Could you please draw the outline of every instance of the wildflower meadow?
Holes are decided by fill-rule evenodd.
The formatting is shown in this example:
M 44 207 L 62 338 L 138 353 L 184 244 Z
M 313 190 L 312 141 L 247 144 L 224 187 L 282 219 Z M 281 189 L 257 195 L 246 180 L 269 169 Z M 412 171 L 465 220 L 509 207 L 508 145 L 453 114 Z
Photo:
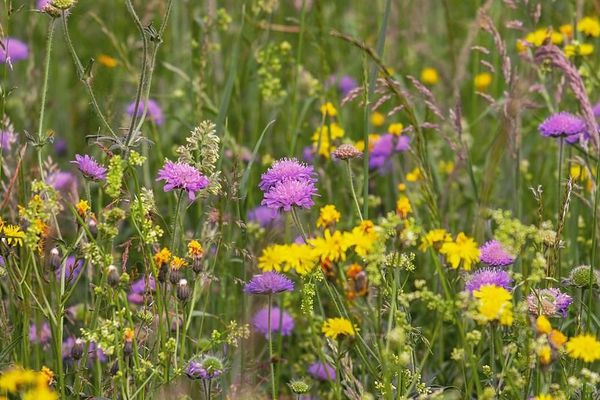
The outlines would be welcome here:
M 591 0 L 0 0 L 0 400 L 111 399 L 222 399 L 383 400 L 417 399 L 600 400 L 600 4 Z

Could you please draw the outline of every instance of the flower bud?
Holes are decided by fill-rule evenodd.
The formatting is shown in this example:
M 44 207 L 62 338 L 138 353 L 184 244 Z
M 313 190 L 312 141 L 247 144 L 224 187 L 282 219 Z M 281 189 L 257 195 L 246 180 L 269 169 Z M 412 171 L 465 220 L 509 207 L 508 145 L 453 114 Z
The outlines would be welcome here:
M 182 278 L 182 271 L 181 273 L 180 269 L 171 267 L 170 271 L 169 272 L 169 281 L 174 285 L 179 283 Z
M 585 265 L 580 266 L 576 267 L 570 272 L 569 279 L 569 283 L 574 286 L 582 288 L 589 287 L 590 285 L 590 274 L 591 276 L 591 282 L 592 286 L 599 286 L 600 282 L 600 272 L 596 270 L 591 270 L 591 266 Z
M 186 279 L 181 279 L 178 284 L 177 290 L 176 295 L 177 293 L 177 297 L 180 301 L 184 302 L 188 301 L 191 293 Z
M 97 237 L 98 231 L 97 223 L 95 219 L 93 218 L 87 218 L 86 221 L 86 223 L 90 232 L 91 235 L 95 238 Z
M 76 339 L 74 344 L 72 348 L 71 349 L 71 358 L 73 358 L 73 360 L 79 360 L 83 356 L 84 348 L 84 344 L 82 340 L 78 338 L 79 339 Z
M 291 380 L 288 384 L 289 387 L 291 391 L 295 394 L 303 394 L 307 393 L 310 389 L 310 385 L 308 384 L 303 380 Z
M 107 281 L 110 286 L 114 287 L 118 285 L 120 281 L 120 277 L 117 269 L 114 265 L 110 265 L 108 268 L 108 274 Z
M 50 268 L 54 271 L 58 269 L 60 267 L 61 263 L 61 259 L 59 250 L 55 247 L 54 247 L 50 250 L 49 257 L 49 264 Z

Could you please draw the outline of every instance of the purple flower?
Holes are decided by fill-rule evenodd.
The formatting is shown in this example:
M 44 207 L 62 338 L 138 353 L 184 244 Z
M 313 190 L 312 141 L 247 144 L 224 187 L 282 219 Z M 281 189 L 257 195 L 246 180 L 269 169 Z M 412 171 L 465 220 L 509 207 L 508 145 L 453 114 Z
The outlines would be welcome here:
M 562 315 L 563 318 L 566 317 L 568 308 L 572 302 L 572 297 L 562 292 L 557 288 L 546 288 L 548 289 L 532 290 L 532 293 L 527 298 L 528 307 L 531 313 L 538 315 L 542 314 L 547 316 Z
M 554 114 L 553 114 L 541 123 L 538 128 L 541 135 L 548 137 L 565 137 L 568 143 L 572 143 L 577 142 L 580 138 L 584 139 L 590 135 L 586 132 L 586 125 L 583 119 L 567 112 L 559 112 Z
M 16 135 L 11 131 L 0 131 L 0 150 L 4 152 L 10 151 L 10 150 L 12 146 L 16 141 Z
M 146 104 L 147 117 L 157 125 L 162 125 L 164 121 L 163 113 L 160 107 L 156 101 L 149 98 Z M 127 113 L 130 117 L 134 115 L 135 105 L 135 101 L 128 105 L 127 109 Z M 138 104 L 136 116 L 141 116 L 144 110 L 144 104 L 141 100 Z
M 96 181 L 102 181 L 106 179 L 106 175 L 107 169 L 99 164 L 96 160 L 88 155 L 84 155 L 76 154 L 75 156 L 76 160 L 70 163 L 76 164 L 82 174 L 87 178 Z
M 504 267 L 513 264 L 515 259 L 512 255 L 508 253 L 500 242 L 495 240 L 487 241 L 483 246 L 480 247 L 480 258 L 481 262 L 493 267 Z
M 166 192 L 176 189 L 180 189 L 187 191 L 189 200 L 195 200 L 196 192 L 200 191 L 208 186 L 209 180 L 199 171 L 191 165 L 181 162 L 175 162 L 167 161 L 163 167 L 163 168 L 158 171 L 158 176 L 157 181 L 163 180 L 166 182 L 163 189 Z
M 7 63 L 11 64 L 17 61 L 24 60 L 28 58 L 29 51 L 28 47 L 25 43 L 18 39 L 10 37 L 6 37 L 5 39 L 1 41 L 0 48 L 0 63 Z
M 62 156 L 66 155 L 68 150 L 68 146 L 67 141 L 61 138 L 59 138 L 55 140 L 54 145 L 54 149 L 56 153 L 58 156 Z
M 358 87 L 358 83 L 351 77 L 347 75 L 344 75 L 339 79 L 338 84 L 338 88 L 340 91 L 343 97 L 347 96 L 349 93 L 351 91 Z
M 600 118 L 600 101 L 593 106 L 593 113 L 596 118 Z
M 261 204 L 273 209 L 288 211 L 294 206 L 302 208 L 311 208 L 314 204 L 312 197 L 317 194 L 317 190 L 312 181 L 304 180 L 287 180 L 279 183 L 268 191 L 265 194 Z
M 154 279 L 151 275 L 147 278 L 143 277 L 134 282 L 131 286 L 130 291 L 128 295 L 128 301 L 133 304 L 144 304 L 144 294 L 150 292 L 154 292 L 156 288 L 156 284 Z
M 44 345 L 48 344 L 51 338 L 51 332 L 49 324 L 47 322 L 43 322 L 43 324 L 39 327 L 35 324 L 31 324 L 29 328 L 29 339 L 30 343 Z
M 318 380 L 325 381 L 332 381 L 336 380 L 336 372 L 333 366 L 328 363 L 318 361 L 310 365 L 307 371 L 313 378 Z
M 270 295 L 288 291 L 290 292 L 294 290 L 294 283 L 284 275 L 279 273 L 271 271 L 256 275 L 244 286 L 244 291 L 249 294 L 266 294 Z
M 219 376 L 223 373 L 224 367 L 223 362 L 216 357 L 210 356 L 206 356 L 201 359 L 191 360 L 186 367 L 184 373 L 191 379 L 196 379 L 209 380 L 215 378 Z
M 67 256 L 67 258 L 62 266 L 55 271 L 56 279 L 60 280 L 63 268 L 65 268 L 65 282 L 71 282 L 75 281 L 81 272 L 83 267 L 84 263 L 83 259 L 78 259 L 73 255 Z
M 262 174 L 259 188 L 264 192 L 268 191 L 279 183 L 290 180 L 299 180 L 311 182 L 314 184 L 316 181 L 314 167 L 301 163 L 296 159 L 283 158 L 274 162 L 273 164 L 266 172 Z
M 314 162 L 315 150 L 312 146 L 306 146 L 303 148 L 302 155 L 302 159 L 307 163 L 311 164 Z
M 378 169 L 382 173 L 386 171 L 388 167 L 388 161 L 394 153 L 406 151 L 410 148 L 410 138 L 407 136 L 397 136 L 389 133 L 381 136 L 374 144 L 369 157 L 369 169 Z
M 77 178 L 72 173 L 63 171 L 57 171 L 47 176 L 46 183 L 52 186 L 55 190 L 63 192 L 71 192 L 76 191 L 77 187 Z
M 271 333 L 279 333 L 283 336 L 287 336 L 291 335 L 295 325 L 294 319 L 292 318 L 290 314 L 284 311 L 277 307 L 271 307 Z M 269 311 L 267 306 L 257 312 L 252 319 L 252 324 L 258 332 L 262 333 L 267 339 L 269 331 Z
M 254 222 L 258 224 L 262 227 L 271 227 L 280 223 L 281 221 L 281 216 L 278 211 L 268 207 L 264 206 L 257 206 L 248 212 L 247 220 Z
M 510 291 L 512 280 L 507 272 L 501 269 L 489 268 L 485 268 L 477 271 L 472 274 L 466 284 L 465 289 L 471 294 L 475 291 L 480 289 L 484 285 L 494 285 Z
M 51 3 L 52 0 L 38 0 L 37 3 L 37 9 L 39 10 L 43 10 L 47 5 Z

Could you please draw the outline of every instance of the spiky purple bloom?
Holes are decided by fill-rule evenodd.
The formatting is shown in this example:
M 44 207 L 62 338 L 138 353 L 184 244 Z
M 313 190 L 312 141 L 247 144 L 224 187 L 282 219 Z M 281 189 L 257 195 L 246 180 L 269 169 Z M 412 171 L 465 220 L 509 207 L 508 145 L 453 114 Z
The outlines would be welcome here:
M 102 181 L 106 179 L 107 168 L 102 166 L 93 158 L 88 155 L 75 154 L 75 161 L 71 161 L 71 163 L 76 164 L 82 174 L 87 178 L 96 181 Z
M 261 180 L 258 187 L 264 192 L 268 191 L 279 183 L 290 180 L 299 180 L 311 182 L 314 184 L 316 180 L 314 168 L 300 162 L 294 158 L 290 159 L 284 158 L 274 162 L 272 166 L 261 176 Z
M 153 121 L 157 125 L 162 125 L 164 121 L 164 118 L 162 110 L 156 101 L 152 99 L 148 99 L 146 103 L 146 117 Z M 127 109 L 127 113 L 130 117 L 134 115 L 135 107 L 135 100 L 128 105 Z M 136 115 L 141 116 L 144 110 L 144 102 L 140 101 L 138 104 Z
M 574 143 L 582 138 L 589 137 L 587 133 L 586 125 L 584 120 L 568 112 L 559 112 L 554 114 L 553 114 L 541 123 L 538 128 L 541 135 L 548 137 L 564 137 L 570 143 Z
M 334 367 L 328 363 L 317 361 L 309 366 L 307 372 L 315 379 L 323 381 L 332 381 L 336 380 L 336 372 Z
M 496 240 L 492 240 L 487 242 L 479 248 L 480 252 L 480 261 L 490 266 L 495 267 L 504 267 L 513 264 L 515 259 L 512 255 L 508 253 L 500 242 Z
M 265 194 L 261 204 L 273 209 L 279 210 L 290 211 L 293 207 L 306 208 L 310 208 L 314 205 L 313 196 L 317 195 L 317 190 L 312 181 L 303 179 L 301 180 L 286 180 L 278 183 Z
M 338 88 L 340 91 L 343 97 L 348 96 L 349 92 L 357 88 L 358 84 L 356 80 L 355 80 L 351 77 L 347 75 L 344 75 L 339 79 L 338 84 Z
M 512 280 L 507 272 L 501 269 L 491 268 L 485 268 L 477 271 L 472 274 L 466 284 L 465 289 L 471 294 L 475 291 L 480 289 L 484 285 L 494 285 L 509 290 L 511 289 Z
M 276 210 L 265 206 L 257 206 L 249 211 L 247 216 L 248 220 L 256 223 L 262 227 L 271 227 L 280 223 L 281 221 L 281 217 L 280 213 Z
M 377 169 L 382 173 L 388 169 L 389 165 L 388 161 L 394 153 L 406 151 L 410 148 L 410 138 L 404 135 L 398 136 L 389 133 L 381 136 L 374 144 L 369 156 L 369 169 Z
M 294 320 L 289 313 L 286 312 L 277 307 L 271 307 L 271 333 L 279 333 L 283 336 L 290 336 L 295 326 Z M 269 311 L 267 306 L 257 312 L 252 319 L 252 324 L 257 331 L 261 333 L 267 338 L 269 331 Z
M 4 152 L 11 151 L 9 150 L 13 147 L 12 146 L 16 141 L 16 135 L 11 131 L 0 131 L 0 150 Z
M 528 307 L 531 312 L 538 315 L 542 314 L 550 316 L 557 315 L 562 315 L 563 318 L 566 317 L 568 309 L 573 300 L 568 294 L 562 293 L 560 289 L 556 288 L 546 288 L 548 289 L 532 290 L 532 293 L 527 298 Z
M 202 359 L 190 360 L 186 367 L 184 373 L 191 379 L 200 380 L 209 380 L 217 377 L 222 374 L 224 369 L 223 362 L 219 359 L 215 357 L 210 356 L 206 356 Z
M 200 191 L 208 186 L 209 182 L 208 178 L 204 176 L 201 172 L 191 165 L 181 162 L 176 162 L 168 161 L 164 164 L 163 168 L 158 171 L 157 181 L 164 180 L 165 182 L 163 189 L 166 192 L 176 189 L 180 189 L 185 191 L 188 193 L 188 197 L 191 201 L 195 200 L 196 192 Z
M 56 279 L 60 281 L 63 268 L 65 269 L 65 282 L 71 282 L 75 281 L 81 272 L 84 264 L 84 259 L 78 259 L 73 255 L 68 256 L 63 265 L 55 271 Z
M 34 323 L 31 324 L 29 328 L 29 339 L 30 343 L 44 345 L 48 344 L 51 338 L 51 331 L 48 322 L 43 322 L 41 326 L 38 326 Z
M 263 294 L 270 295 L 288 291 L 290 292 L 294 290 L 294 283 L 284 275 L 273 271 L 269 271 L 261 274 L 254 275 L 252 279 L 245 285 L 244 290 L 247 294 L 254 294 L 259 295 Z
M 77 179 L 75 175 L 69 172 L 63 171 L 57 171 L 47 176 L 46 183 L 52 186 L 56 190 L 62 192 L 70 192 L 74 190 L 76 191 L 77 185 Z
M 156 288 L 156 284 L 154 279 L 151 275 L 147 278 L 143 277 L 134 282 L 131 286 L 130 291 L 128 295 L 128 302 L 139 305 L 144 303 L 144 293 L 154 292 Z
M 29 50 L 27 45 L 20 40 L 12 37 L 7 37 L 2 39 L 2 43 L 0 46 L 0 63 L 7 63 L 11 64 L 15 62 L 27 59 L 29 54 Z

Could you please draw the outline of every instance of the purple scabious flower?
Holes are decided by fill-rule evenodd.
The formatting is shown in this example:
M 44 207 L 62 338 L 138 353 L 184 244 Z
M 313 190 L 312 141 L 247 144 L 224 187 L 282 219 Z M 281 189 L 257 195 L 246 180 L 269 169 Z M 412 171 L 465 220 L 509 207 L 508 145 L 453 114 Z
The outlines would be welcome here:
M 71 161 L 71 163 L 76 164 L 80 171 L 85 177 L 94 181 L 102 181 L 106 179 L 107 168 L 102 166 L 93 158 L 88 155 L 75 154 L 75 161 Z
M 130 291 L 128 295 L 128 300 L 130 303 L 139 305 L 144 303 L 144 294 L 150 292 L 154 292 L 156 288 L 156 284 L 154 279 L 151 275 L 147 278 L 143 277 L 134 282 L 131 286 Z
M 83 267 L 84 263 L 83 259 L 78 259 L 73 255 L 68 256 L 63 265 L 55 271 L 56 279 L 60 280 L 63 268 L 65 269 L 65 282 L 71 282 L 75 281 L 81 272 Z
M 164 118 L 162 110 L 156 101 L 149 98 L 146 104 L 146 113 L 147 117 L 157 125 L 162 125 L 164 121 Z M 129 116 L 133 116 L 136 109 L 135 106 L 135 101 L 129 104 L 127 108 L 127 113 Z M 136 115 L 141 116 L 144 110 L 144 102 L 140 101 L 138 104 Z
M 271 227 L 276 225 L 281 222 L 281 216 L 277 210 L 264 206 L 257 206 L 249 211 L 247 217 L 248 220 L 256 223 L 262 227 Z
M 356 80 L 355 80 L 351 77 L 347 75 L 344 75 L 339 79 L 338 84 L 338 88 L 341 93 L 344 97 L 348 95 L 350 92 L 358 87 L 358 84 Z
M 67 154 L 68 149 L 68 145 L 66 140 L 61 138 L 59 138 L 54 141 L 54 150 L 58 156 L 63 156 Z
M 382 173 L 386 172 L 389 166 L 389 161 L 394 153 L 406 151 L 410 148 L 410 138 L 404 135 L 398 136 L 389 133 L 381 136 L 374 144 L 369 156 L 369 169 L 378 169 Z
M 57 171 L 47 176 L 46 183 L 52 186 L 55 190 L 63 192 L 76 191 L 77 185 L 77 179 L 75 175 L 69 172 L 63 171 Z
M 484 285 L 494 285 L 509 290 L 511 289 L 512 280 L 507 272 L 501 269 L 491 268 L 485 268 L 477 271 L 472 274 L 466 284 L 465 289 L 471 294 L 475 291 L 480 289 Z
M 200 191 L 208 186 L 209 182 L 208 178 L 204 176 L 201 172 L 191 165 L 181 162 L 177 162 L 167 161 L 164 165 L 158 172 L 157 181 L 164 180 L 165 182 L 163 189 L 166 192 L 176 189 L 180 189 L 185 191 L 188 193 L 188 197 L 191 201 L 195 200 L 196 192 Z
M 184 372 L 190 379 L 199 380 L 209 380 L 220 376 L 224 370 L 223 362 L 219 358 L 212 356 L 206 356 L 201 359 L 190 360 L 186 367 Z
M 317 361 L 309 366 L 307 372 L 315 379 L 323 381 L 336 381 L 336 372 L 333 366 L 328 363 Z
M 4 152 L 11 151 L 9 150 L 13 147 L 12 146 L 16 141 L 16 136 L 13 132 L 9 131 L 0 131 L 0 150 Z
M 480 252 L 480 261 L 490 266 L 495 267 L 504 267 L 513 264 L 515 260 L 515 258 L 505 250 L 504 246 L 497 240 L 492 240 L 487 242 L 479 248 Z
M 279 333 L 283 336 L 290 336 L 295 326 L 294 320 L 289 313 L 286 312 L 277 307 L 271 307 L 271 333 Z M 257 331 L 261 333 L 267 338 L 269 333 L 269 311 L 267 306 L 257 312 L 252 319 L 252 324 Z
M 266 206 L 269 208 L 279 210 L 290 211 L 293 206 L 310 209 L 314 204 L 312 197 L 317 194 L 317 190 L 312 181 L 306 180 L 293 180 L 286 180 L 278 183 L 265 194 L 261 204 Z
M 30 343 L 36 344 L 45 345 L 49 343 L 52 335 L 51 334 L 50 326 L 47 322 L 43 322 L 41 326 L 38 327 L 35 323 L 32 323 L 29 328 L 29 339 Z
M 10 37 L 6 37 L 2 42 L 0 46 L 0 63 L 6 63 L 11 64 L 15 62 L 27 59 L 29 54 L 29 50 L 27 45 L 25 43 L 18 39 Z
M 530 312 L 537 315 L 557 316 L 560 315 L 564 318 L 567 314 L 568 308 L 573 301 L 572 297 L 567 294 L 561 292 L 561 290 L 557 288 L 546 288 L 548 289 L 532 290 L 532 293 L 527 298 L 528 307 Z
M 584 120 L 568 112 L 559 112 L 554 114 L 553 114 L 541 123 L 538 128 L 541 135 L 548 137 L 565 137 L 568 143 L 573 143 L 582 138 L 589 137 Z
M 316 183 L 315 172 L 313 167 L 299 162 L 297 159 L 293 158 L 292 159 L 284 158 L 274 162 L 272 166 L 261 176 L 261 181 L 259 184 L 259 188 L 264 192 L 268 191 L 279 183 L 290 180 L 300 180 Z
M 252 279 L 245 285 L 244 290 L 247 294 L 255 294 L 259 295 L 263 294 L 270 295 L 288 291 L 290 292 L 294 290 L 294 283 L 284 275 L 273 271 L 269 271 L 261 274 L 254 275 Z
M 302 152 L 302 159 L 307 163 L 311 164 L 314 162 L 315 154 L 315 149 L 311 146 L 304 146 Z

